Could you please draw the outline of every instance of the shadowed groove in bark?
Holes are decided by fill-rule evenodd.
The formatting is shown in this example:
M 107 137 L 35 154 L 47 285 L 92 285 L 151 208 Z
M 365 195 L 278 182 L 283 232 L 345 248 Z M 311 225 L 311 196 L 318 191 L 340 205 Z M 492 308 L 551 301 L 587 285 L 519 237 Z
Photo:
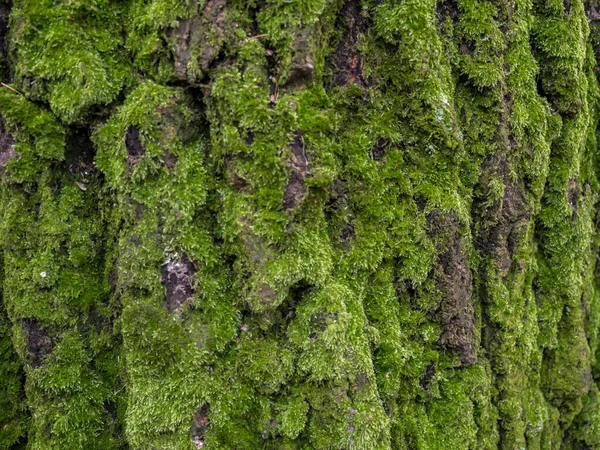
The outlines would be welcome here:
M 12 75 L 9 64 L 9 56 L 8 52 L 9 48 L 9 25 L 10 15 L 13 5 L 13 1 L 11 0 L 6 2 L 0 3 L 0 80 L 7 83 L 12 81 Z
M 344 86 L 350 84 L 356 84 L 362 87 L 368 86 L 368 83 L 364 75 L 362 57 L 358 49 L 359 38 L 360 34 L 366 32 L 369 24 L 366 18 L 362 15 L 363 11 L 360 1 L 354 0 L 346 0 L 343 5 L 339 15 L 344 24 L 344 33 L 331 58 L 331 63 L 333 74 L 333 86 Z
M 435 210 L 427 216 L 428 232 L 431 236 L 436 237 L 441 234 L 447 236 L 446 241 L 443 245 L 447 248 L 441 252 L 438 261 L 438 270 L 436 276 L 436 282 L 442 293 L 442 297 L 439 308 L 434 315 L 440 319 L 442 331 L 440 343 L 459 354 L 463 365 L 468 366 L 474 364 L 477 360 L 477 345 L 475 336 L 474 313 L 472 294 L 472 275 L 468 260 L 466 247 L 461 236 L 460 223 L 455 215 L 445 215 Z
M 140 131 L 138 127 L 131 125 L 127 130 L 125 141 L 126 148 L 131 162 L 135 163 L 146 153 L 141 143 L 140 136 Z
M 309 169 L 309 163 L 302 135 L 299 131 L 295 133 L 290 147 L 292 155 L 292 160 L 290 163 L 290 178 L 284 193 L 283 200 L 283 209 L 288 210 L 296 208 L 306 195 L 307 191 L 304 182 Z
M 194 83 L 200 82 L 203 73 L 209 69 L 212 63 L 216 60 L 226 36 L 227 20 L 227 2 L 223 0 L 209 0 L 204 6 L 201 12 L 188 19 L 179 20 L 177 26 L 169 31 L 169 38 L 173 42 L 174 64 L 175 70 L 179 79 Z M 197 8 L 197 2 L 193 3 Z
M 23 330 L 26 336 L 27 344 L 27 355 L 33 368 L 37 368 L 41 366 L 45 357 L 51 354 L 54 348 L 54 342 L 46 331 L 42 328 L 37 320 L 31 319 L 27 319 L 23 321 Z
M 513 261 L 514 256 L 526 227 L 531 214 L 525 195 L 525 187 L 522 181 L 514 181 L 510 179 L 509 157 L 506 153 L 492 156 L 483 162 L 481 170 L 480 182 L 486 198 L 493 198 L 497 193 L 492 190 L 500 188 L 502 197 L 498 200 L 490 200 L 494 203 L 485 207 L 481 219 L 481 230 L 477 240 L 477 245 L 480 250 L 491 257 L 500 269 L 503 276 L 507 274 Z

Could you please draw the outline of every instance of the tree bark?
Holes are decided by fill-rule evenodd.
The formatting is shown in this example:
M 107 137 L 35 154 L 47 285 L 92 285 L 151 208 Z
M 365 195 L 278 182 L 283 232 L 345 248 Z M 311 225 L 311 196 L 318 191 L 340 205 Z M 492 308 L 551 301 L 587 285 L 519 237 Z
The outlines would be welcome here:
M 308 0 L 70 0 L 0 0 L 0 392 L 0 448 L 55 449 L 600 449 L 600 280 L 597 267 L 599 170 L 597 133 L 599 113 L 600 3 L 565 0 Z

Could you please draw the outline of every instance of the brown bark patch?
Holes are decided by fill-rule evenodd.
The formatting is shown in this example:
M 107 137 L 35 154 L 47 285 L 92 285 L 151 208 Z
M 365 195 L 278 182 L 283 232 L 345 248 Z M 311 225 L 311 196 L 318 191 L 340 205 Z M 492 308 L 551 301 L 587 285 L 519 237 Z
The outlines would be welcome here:
M 198 74 L 193 74 L 188 71 L 189 64 L 192 59 L 197 58 L 199 68 L 203 71 L 207 70 L 218 55 L 225 36 L 226 28 L 226 0 L 209 0 L 206 5 L 201 15 L 179 21 L 178 26 L 170 30 L 169 35 L 174 44 L 174 52 L 175 68 L 178 78 L 192 82 L 196 80 Z
M 168 170 L 172 172 L 174 170 L 177 163 L 177 157 L 173 154 L 167 151 L 166 151 L 163 156 L 163 162 L 165 166 Z
M 166 289 L 165 305 L 169 313 L 173 313 L 179 310 L 187 301 L 193 297 L 195 291 L 193 285 L 193 275 L 195 271 L 193 265 L 184 254 L 180 261 L 172 261 L 164 265 L 161 270 L 162 274 L 162 283 Z
M 267 242 L 255 233 L 252 227 L 252 222 L 247 218 L 243 220 L 242 226 L 241 237 L 244 248 L 245 254 L 248 260 L 260 269 L 264 268 L 268 261 L 272 260 L 274 256 L 272 250 Z
M 363 64 L 362 57 L 358 49 L 358 43 L 360 34 L 365 32 L 368 26 L 367 20 L 362 14 L 362 8 L 359 0 L 349 0 L 344 3 L 340 13 L 345 25 L 346 31 L 332 56 L 333 76 L 333 84 L 336 86 L 344 86 L 350 84 L 356 84 L 362 87 L 367 87 L 369 83 L 365 77 L 363 71 Z
M 461 55 L 465 56 L 472 56 L 475 52 L 475 46 L 473 43 L 467 42 L 465 41 L 460 44 L 458 49 L 458 53 Z
M 273 288 L 264 282 L 263 284 L 260 284 L 256 290 L 256 294 L 260 300 L 261 303 L 266 306 L 270 305 L 274 303 L 277 296 L 277 294 Z
M 205 20 L 213 29 L 219 39 L 223 39 L 224 37 L 226 22 L 226 0 L 209 0 L 205 7 L 203 15 Z M 218 48 L 208 45 L 204 50 L 202 54 L 202 68 L 208 68 L 209 64 L 215 59 L 218 53 Z
M 568 202 L 572 209 L 575 216 L 578 209 L 578 204 L 581 193 L 581 189 L 578 182 L 576 177 L 569 180 L 568 185 L 567 196 Z
M 138 163 L 145 153 L 145 150 L 142 145 L 140 138 L 140 132 L 138 127 L 131 125 L 128 129 L 126 134 L 125 141 L 126 148 L 128 156 L 128 163 L 132 166 Z
M 299 30 L 296 34 L 292 45 L 293 53 L 292 62 L 290 68 L 290 73 L 285 83 L 285 86 L 290 87 L 300 85 L 313 79 L 314 69 L 315 65 L 312 53 L 312 44 L 311 35 L 312 29 L 310 27 Z
M 482 173 L 480 179 L 480 184 L 483 188 L 484 194 L 487 189 L 486 185 L 493 176 L 499 176 L 504 184 L 504 194 L 501 200 L 495 204 L 488 207 L 482 215 L 482 225 L 477 240 L 477 246 L 483 253 L 492 257 L 500 269 L 503 276 L 507 274 L 513 262 L 513 257 L 517 250 L 531 214 L 526 195 L 526 189 L 522 180 L 512 180 L 510 174 L 508 156 L 503 153 L 490 158 L 482 164 Z
M 26 339 L 26 344 L 27 356 L 33 368 L 40 367 L 45 356 L 51 354 L 54 348 L 54 342 L 47 332 L 40 325 L 39 321 L 32 319 L 25 319 L 22 324 Z
M 174 53 L 175 59 L 175 69 L 177 74 L 180 79 L 187 80 L 187 66 L 191 58 L 190 45 L 190 34 L 192 27 L 192 19 L 186 19 L 184 20 L 180 20 L 178 26 L 173 31 L 173 35 L 177 36 Z M 197 27 L 197 22 L 194 22 L 195 28 Z
M 340 233 L 340 239 L 342 244 L 344 248 L 349 249 L 351 246 L 351 244 L 354 239 L 356 235 L 356 231 L 353 223 L 351 221 L 350 217 L 347 222 L 345 222 Z
M 474 311 L 472 301 L 472 275 L 468 259 L 468 253 L 461 234 L 460 224 L 455 214 L 443 214 L 438 211 L 434 211 L 427 216 L 428 233 L 432 236 L 437 237 L 447 236 L 445 240 L 445 249 L 438 259 L 438 269 L 436 275 L 436 283 L 443 295 L 439 308 L 436 314 L 440 318 L 442 331 L 439 342 L 444 346 L 458 353 L 464 366 L 472 365 L 477 361 L 475 328 L 474 323 Z
M 193 443 L 198 450 L 204 447 L 204 437 L 206 433 L 210 427 L 210 423 L 209 410 L 208 405 L 204 404 L 198 409 L 194 415 L 191 430 L 192 439 Z
M 390 145 L 389 141 L 387 139 L 379 138 L 372 151 L 372 159 L 375 161 L 385 161 L 384 157 Z
M 596 4 L 596 0 L 587 0 L 584 5 L 585 5 L 585 11 L 590 30 L 590 39 L 597 62 L 600 58 L 600 15 L 599 8 L 600 10 L 600 5 Z M 599 67 L 596 64 L 595 71 L 597 77 L 598 75 Z
M 304 143 L 301 132 L 297 131 L 291 144 L 292 161 L 289 165 L 290 173 L 290 177 L 283 198 L 283 209 L 287 211 L 297 207 L 307 195 L 307 190 L 304 182 L 309 168 L 309 162 L 305 152 Z
M 459 17 L 459 13 L 458 2 L 455 0 L 447 0 L 443 1 L 439 1 L 437 5 L 437 13 L 438 19 L 440 24 L 442 24 L 449 18 L 454 24 L 458 23 Z
M 354 394 L 358 394 L 362 392 L 366 388 L 370 385 L 370 380 L 369 382 L 368 374 L 365 372 L 361 372 L 357 374 L 354 382 L 352 386 L 352 390 Z

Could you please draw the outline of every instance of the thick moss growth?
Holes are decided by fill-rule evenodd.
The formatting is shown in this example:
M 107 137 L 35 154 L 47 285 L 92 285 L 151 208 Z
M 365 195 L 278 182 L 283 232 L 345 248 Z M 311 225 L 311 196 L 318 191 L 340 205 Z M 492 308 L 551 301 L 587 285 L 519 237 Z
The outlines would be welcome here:
M 388 0 L 241 1 L 237 0 L 26 1 L 0 2 L 0 117 L 1 235 L 0 383 L 7 394 L 0 402 L 0 448 L 256 449 L 600 449 L 598 248 L 598 73 L 600 6 L 580 1 Z

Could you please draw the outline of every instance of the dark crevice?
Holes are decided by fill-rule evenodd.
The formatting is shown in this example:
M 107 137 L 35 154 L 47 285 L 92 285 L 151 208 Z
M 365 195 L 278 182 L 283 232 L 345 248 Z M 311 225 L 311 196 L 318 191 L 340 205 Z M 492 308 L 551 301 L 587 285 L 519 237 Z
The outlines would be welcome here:
M 289 164 L 290 174 L 288 183 L 282 201 L 283 209 L 287 211 L 296 208 L 306 196 L 308 192 L 304 182 L 309 169 L 309 161 L 307 155 L 301 131 L 296 131 L 290 147 L 292 155 L 292 159 Z
M 436 10 L 439 24 L 443 24 L 449 18 L 455 26 L 458 22 L 459 18 L 459 13 L 458 2 L 455 0 L 446 0 L 444 1 L 438 1 Z
M 363 16 L 362 6 L 359 0 L 348 0 L 344 4 L 339 14 L 345 31 L 331 58 L 332 78 L 332 82 L 334 86 L 344 86 L 350 84 L 355 84 L 364 88 L 370 85 L 363 72 L 363 63 L 362 56 L 358 49 L 359 38 L 362 33 L 366 32 L 369 24 L 367 18 Z
M 356 235 L 356 231 L 353 222 L 349 216 L 342 226 L 340 234 L 340 241 L 344 249 L 350 249 L 353 241 Z
M 91 138 L 91 131 L 90 127 L 84 127 L 72 126 L 67 129 L 65 140 L 65 159 L 66 169 L 73 175 L 79 175 L 85 178 L 90 175 L 97 172 L 94 161 L 95 157 L 95 148 Z
M 380 161 L 384 160 L 385 155 L 390 146 L 389 140 L 383 138 L 379 138 L 376 143 L 371 152 L 371 156 L 374 161 Z
M 461 226 L 457 216 L 453 213 L 444 214 L 439 211 L 432 211 L 426 218 L 428 235 L 437 240 L 442 239 L 442 251 L 438 259 L 438 264 L 436 272 L 436 283 L 442 294 L 441 302 L 435 316 L 439 318 L 442 331 L 439 344 L 459 354 L 463 366 L 473 365 L 477 360 L 477 349 L 474 318 L 474 310 L 472 298 L 472 274 L 469 263 L 467 246 L 462 235 Z
M 191 430 L 192 441 L 196 449 L 200 449 L 204 447 L 204 437 L 206 433 L 209 429 L 211 423 L 209 414 L 210 414 L 209 406 L 207 404 L 203 404 L 194 414 L 192 423 Z
M 8 40 L 10 15 L 13 4 L 12 0 L 5 3 L 0 3 L 0 81 L 8 83 L 12 82 L 12 75 L 8 61 L 9 61 L 9 38 Z
M 296 317 L 296 310 L 306 296 L 313 290 L 314 286 L 304 280 L 297 283 L 290 288 L 289 293 L 288 300 L 279 306 L 278 310 L 280 311 L 282 322 L 281 329 L 286 330 Z
M 577 177 L 576 177 L 569 180 L 568 184 L 567 193 L 567 199 L 570 206 L 573 212 L 573 216 L 577 216 L 579 200 L 582 193 L 580 185 L 579 185 Z
M 127 130 L 125 141 L 126 148 L 128 156 L 128 165 L 133 166 L 139 162 L 145 153 L 145 150 L 141 142 L 140 137 L 140 131 L 138 127 L 131 125 Z
M 136 126 L 130 125 L 127 131 L 125 142 L 128 155 L 132 157 L 136 157 L 144 155 L 145 151 L 141 143 L 140 138 L 140 130 Z
M 33 368 L 41 367 L 45 356 L 51 354 L 54 348 L 54 342 L 46 330 L 42 328 L 38 320 L 32 319 L 26 319 L 21 323 L 26 337 L 26 343 L 27 357 Z
M 425 391 L 429 392 L 429 388 L 431 380 L 433 379 L 436 374 L 435 364 L 432 360 L 427 366 L 421 376 L 419 383 L 420 387 Z

